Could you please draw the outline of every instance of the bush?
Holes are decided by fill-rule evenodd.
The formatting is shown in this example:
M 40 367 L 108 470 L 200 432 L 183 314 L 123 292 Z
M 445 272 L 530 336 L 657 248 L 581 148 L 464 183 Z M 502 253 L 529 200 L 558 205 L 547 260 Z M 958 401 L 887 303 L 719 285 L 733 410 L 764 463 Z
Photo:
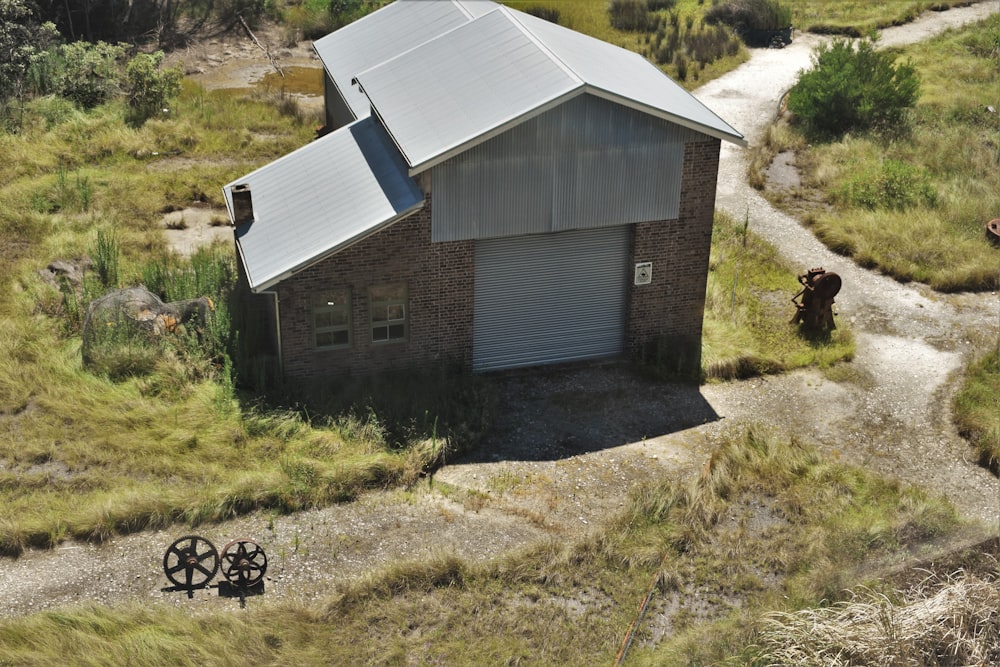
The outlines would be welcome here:
M 712 24 L 724 23 L 743 35 L 752 30 L 768 31 L 782 30 L 791 26 L 792 22 L 791 7 L 777 0 L 732 0 L 728 2 L 714 5 L 705 13 L 705 22 Z
M 135 125 L 140 125 L 150 118 L 158 114 L 166 107 L 169 100 L 177 96 L 180 91 L 180 82 L 183 74 L 179 68 L 160 69 L 159 66 L 164 56 L 162 51 L 151 54 L 141 53 L 137 55 L 128 63 L 125 73 L 125 92 L 129 123 Z
M 647 30 L 654 22 L 649 10 L 646 0 L 611 0 L 608 7 L 611 25 L 616 29 L 630 31 L 640 31 Z
M 125 56 L 125 45 L 99 42 L 93 44 L 79 41 L 59 46 L 50 54 L 46 64 L 52 79 L 47 85 L 52 87 L 55 93 L 74 102 L 84 109 L 90 109 L 106 102 L 115 97 L 121 91 L 121 71 Z
M 560 10 L 557 8 L 536 5 L 525 8 L 524 12 L 528 14 L 542 19 L 555 24 L 559 24 L 560 20 Z
M 909 62 L 896 65 L 891 54 L 877 51 L 873 40 L 865 39 L 860 41 L 840 39 L 829 45 L 821 44 L 814 54 L 814 68 L 802 74 L 788 94 L 788 107 L 809 133 L 822 137 L 838 137 L 850 131 L 883 130 L 905 126 L 907 110 L 915 105 L 920 91 L 919 75 Z

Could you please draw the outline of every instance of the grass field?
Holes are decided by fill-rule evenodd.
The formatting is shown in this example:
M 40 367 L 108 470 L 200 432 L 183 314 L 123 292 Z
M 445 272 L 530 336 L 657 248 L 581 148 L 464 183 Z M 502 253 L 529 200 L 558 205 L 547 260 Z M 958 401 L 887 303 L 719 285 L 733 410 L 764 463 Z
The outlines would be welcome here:
M 783 371 L 809 366 L 828 369 L 838 362 L 851 360 L 854 353 L 854 341 L 849 329 L 842 324 L 834 331 L 806 333 L 789 323 L 796 310 L 790 299 L 799 289 L 796 275 L 778 256 L 776 250 L 754 234 L 751 220 L 737 221 L 723 213 L 717 213 L 706 296 L 706 308 L 702 363 L 704 376 L 709 379 L 730 379 Z
M 100 238 L 116 237 L 117 284 L 131 284 L 149 275 L 150 262 L 165 261 L 177 272 L 195 271 L 191 260 L 169 255 L 159 221 L 164 211 L 221 204 L 219 185 L 310 140 L 316 123 L 283 97 L 248 99 L 187 85 L 167 116 L 130 129 L 116 102 L 86 114 L 55 98 L 30 102 L 19 134 L 0 134 L 0 262 L 0 507 L 0 552 L 8 556 L 69 539 L 104 540 L 111 535 L 170 525 L 198 525 L 262 508 L 285 512 L 350 500 L 366 488 L 412 484 L 447 451 L 472 441 L 488 423 L 492 405 L 488 385 L 441 372 L 401 379 L 317 394 L 308 405 L 290 394 L 262 399 L 235 389 L 224 362 L 182 345 L 140 373 L 109 376 L 84 369 L 80 356 L 79 309 L 36 273 L 53 260 L 95 254 Z M 259 604 L 238 615 L 191 615 L 163 608 L 90 608 L 49 612 L 0 623 L 0 664 L 63 664 L 69 654 L 94 664 L 426 663 L 461 664 L 610 664 L 652 581 L 656 600 L 632 653 L 635 664 L 705 664 L 733 655 L 752 657 L 753 619 L 764 609 L 793 609 L 839 598 L 856 567 L 959 529 L 954 510 L 942 500 L 827 460 L 780 435 L 751 430 L 726 434 L 701 478 L 690 487 L 668 482 L 636 492 L 622 513 L 583 542 L 543 544 L 485 565 L 470 565 L 446 553 L 428 562 L 401 562 L 341 588 L 313 607 Z M 719 217 L 714 235 L 705 327 L 704 376 L 737 377 L 810 365 L 826 368 L 852 355 L 851 333 L 842 327 L 828 337 L 802 339 L 789 323 L 796 277 L 743 221 Z M 602 24 L 604 2 L 580 2 L 563 11 L 577 30 Z M 232 265 L 230 249 L 214 248 L 212 262 Z M 655 632 L 669 633 L 654 647 L 643 643 Z M 698 11 L 696 2 L 681 2 L 684 11 Z
M 187 612 L 156 608 L 88 608 L 44 613 L 0 623 L 0 655 L 16 664 L 51 664 L 73 651 L 93 664 L 248 664 L 611 664 L 637 614 L 639 603 L 650 591 L 652 601 L 635 638 L 628 664 L 673 665 L 710 664 L 731 656 L 754 657 L 755 617 L 764 610 L 790 610 L 843 598 L 857 568 L 929 539 L 949 535 L 960 526 L 952 509 L 942 500 L 873 477 L 858 469 L 823 461 L 813 451 L 764 431 L 750 429 L 725 435 L 701 477 L 690 486 L 666 482 L 641 489 L 630 497 L 623 512 L 585 539 L 564 544 L 553 541 L 476 567 L 446 553 L 420 562 L 400 562 L 343 586 L 311 607 L 256 602 L 241 614 L 200 614 L 196 623 Z M 668 634 L 653 648 L 646 643 L 655 632 Z
M 841 34 L 858 37 L 864 36 L 875 30 L 910 22 L 922 13 L 929 10 L 937 11 L 948 8 L 968 4 L 968 0 L 894 0 L 880 1 L 858 0 L 795 0 L 789 3 L 792 8 L 794 25 L 799 29 L 811 32 Z
M 985 239 L 984 226 L 1000 208 L 1000 114 L 988 110 L 1000 104 L 1000 65 L 997 47 L 1000 42 L 1000 17 L 995 16 L 975 26 L 956 31 L 901 52 L 900 59 L 910 59 L 921 77 L 922 94 L 913 113 L 911 127 L 891 135 L 872 133 L 849 135 L 833 143 L 810 143 L 792 126 L 769 131 L 765 151 L 796 150 L 806 186 L 820 193 L 826 207 L 818 207 L 807 218 L 818 237 L 834 250 L 854 258 L 862 266 L 873 268 L 903 281 L 921 281 L 940 291 L 993 290 L 1000 286 L 997 250 Z

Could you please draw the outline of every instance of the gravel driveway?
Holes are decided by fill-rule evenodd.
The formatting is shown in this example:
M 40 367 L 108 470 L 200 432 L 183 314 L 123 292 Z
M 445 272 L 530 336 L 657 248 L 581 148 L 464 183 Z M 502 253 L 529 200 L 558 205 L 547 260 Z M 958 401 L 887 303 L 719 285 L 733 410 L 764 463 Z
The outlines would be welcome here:
M 861 269 L 823 247 L 795 220 L 776 210 L 745 183 L 745 151 L 724 144 L 717 204 L 740 219 L 749 210 L 751 230 L 773 242 L 795 267 L 823 266 L 844 277 L 838 316 L 849 320 L 858 342 L 856 382 L 834 383 L 811 371 L 694 388 L 642 382 L 617 365 L 594 366 L 552 374 L 529 374 L 505 380 L 505 415 L 483 449 L 445 467 L 429 483 L 408 491 L 373 492 L 354 503 L 278 518 L 263 513 L 196 530 L 219 546 L 236 537 L 250 537 L 264 545 L 270 560 L 265 597 L 248 599 L 248 606 L 280 598 L 306 601 L 324 596 L 337 583 L 394 560 L 450 551 L 473 560 L 489 558 L 539 539 L 566 539 L 589 529 L 622 505 L 630 487 L 645 480 L 672 474 L 680 479 L 703 466 L 718 432 L 751 419 L 781 426 L 832 455 L 947 494 L 965 516 L 992 528 L 997 525 L 1000 482 L 981 468 L 949 421 L 949 402 L 955 376 L 977 347 L 976 331 L 1000 331 L 1000 303 L 996 294 L 939 296 L 917 285 L 903 285 Z M 189 597 L 169 590 L 161 565 L 165 549 L 185 528 L 115 538 L 102 545 L 68 544 L 51 551 L 31 551 L 0 564 L 0 618 L 85 602 L 173 605 L 193 609 L 239 608 L 239 603 L 207 589 Z M 755 50 L 749 63 L 697 90 L 695 95 L 753 141 L 772 119 L 780 97 L 808 62 L 819 37 L 801 34 L 784 50 Z M 883 32 L 882 44 L 908 43 L 1000 10 L 1000 3 L 993 1 L 929 15 L 915 23 Z

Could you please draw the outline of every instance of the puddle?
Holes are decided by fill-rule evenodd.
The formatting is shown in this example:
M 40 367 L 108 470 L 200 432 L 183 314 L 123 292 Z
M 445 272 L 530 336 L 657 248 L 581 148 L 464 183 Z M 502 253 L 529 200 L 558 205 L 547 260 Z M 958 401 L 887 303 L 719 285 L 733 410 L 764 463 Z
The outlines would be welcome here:
M 318 67 L 291 66 L 283 68 L 284 78 L 273 70 L 266 72 L 261 79 L 252 82 L 255 87 L 262 90 L 285 91 L 286 93 L 311 97 L 323 97 L 323 69 Z

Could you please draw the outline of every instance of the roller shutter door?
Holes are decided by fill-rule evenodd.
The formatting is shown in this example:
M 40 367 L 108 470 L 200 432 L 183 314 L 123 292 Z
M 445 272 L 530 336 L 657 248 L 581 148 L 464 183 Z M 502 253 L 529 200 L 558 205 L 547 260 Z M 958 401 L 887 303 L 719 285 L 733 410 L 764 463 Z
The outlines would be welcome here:
M 473 370 L 493 370 L 618 355 L 623 349 L 629 242 L 628 226 L 615 227 L 477 241 L 476 247 Z

